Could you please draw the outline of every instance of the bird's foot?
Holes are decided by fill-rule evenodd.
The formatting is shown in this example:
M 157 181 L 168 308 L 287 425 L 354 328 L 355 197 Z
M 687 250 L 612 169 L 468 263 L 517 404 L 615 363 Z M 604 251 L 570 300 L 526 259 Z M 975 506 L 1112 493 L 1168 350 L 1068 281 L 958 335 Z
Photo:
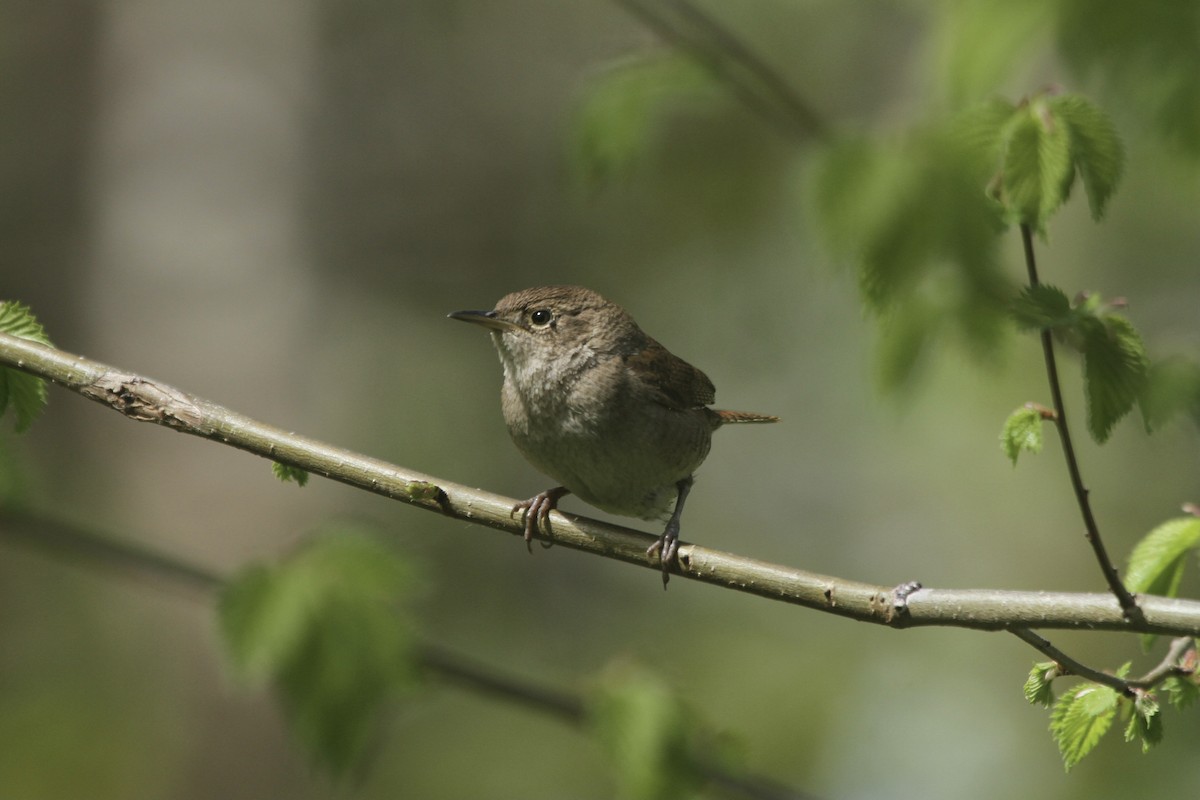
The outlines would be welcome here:
M 678 563 L 679 536 L 680 527 L 677 519 L 672 518 L 660 538 L 649 546 L 646 552 L 647 556 L 651 558 L 661 553 L 661 564 L 664 589 L 669 581 L 670 568 Z
M 550 532 L 549 513 L 557 508 L 557 501 L 570 492 L 566 487 L 559 486 L 542 492 L 527 500 L 515 504 L 510 512 L 510 516 L 521 510 L 521 518 L 524 524 L 524 537 L 528 550 L 532 553 L 532 541 L 535 535 L 539 530 L 549 536 Z M 552 546 L 554 542 L 543 542 L 542 547 L 547 548 Z

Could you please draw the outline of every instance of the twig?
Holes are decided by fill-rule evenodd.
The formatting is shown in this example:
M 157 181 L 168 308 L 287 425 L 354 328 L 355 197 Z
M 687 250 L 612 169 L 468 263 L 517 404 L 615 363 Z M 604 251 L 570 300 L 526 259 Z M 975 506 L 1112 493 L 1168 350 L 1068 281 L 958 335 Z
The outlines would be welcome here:
M 216 441 L 365 490 L 455 518 L 523 537 L 525 527 L 510 513 L 516 500 L 421 474 L 276 428 L 144 377 L 10 335 L 0 334 L 0 363 L 40 376 L 139 421 L 153 422 L 184 433 Z M 842 579 L 764 562 L 726 552 L 688 544 L 680 547 L 680 576 L 853 619 L 892 627 L 949 626 L 982 630 L 1000 630 L 1023 627 L 1102 630 L 1200 636 L 1200 602 L 1151 596 L 1142 598 L 1140 617 L 1128 620 L 1110 594 L 924 588 L 912 594 L 899 614 L 890 587 Z M 654 535 L 556 511 L 551 514 L 550 542 L 657 571 L 644 552 Z
M 743 103 L 789 138 L 803 140 L 826 137 L 828 130 L 820 116 L 788 86 L 784 80 L 726 27 L 687 0 L 669 0 L 665 2 L 648 2 L 644 0 L 613 0 L 659 36 L 709 69 L 714 75 L 728 84 L 734 93 Z
M 1094 552 L 1110 590 L 1116 598 L 1125 616 L 1133 622 L 1142 614 L 1136 600 L 1121 581 L 1104 545 L 1090 503 L 1088 490 L 1084 484 L 1070 433 L 1056 362 L 1052 334 L 1048 329 L 1043 329 L 1040 334 L 1045 364 L 1055 413 L 1054 420 L 1063 449 L 1072 487 L 1085 525 L 1086 537 Z M 1039 286 L 1039 281 L 1033 247 L 1032 230 L 1028 224 L 1022 223 L 1020 228 L 1030 287 Z
M 1073 675 L 1111 688 L 1128 697 L 1135 697 L 1139 691 L 1148 691 L 1171 676 L 1190 675 L 1195 669 L 1183 666 L 1184 658 L 1197 649 L 1194 637 L 1179 637 L 1174 640 L 1160 664 L 1138 679 L 1125 679 L 1087 666 L 1068 656 L 1043 637 L 1030 629 L 1017 628 L 1009 631 L 1047 656 L 1059 665 L 1063 675 Z
M 1013 634 L 1050 658 L 1060 666 L 1064 674 L 1074 675 L 1111 688 L 1127 696 L 1134 697 L 1134 692 L 1127 681 L 1110 674 L 1088 667 L 1068 656 L 1043 637 L 1031 630 L 1024 628 L 1016 628 L 1011 630 Z

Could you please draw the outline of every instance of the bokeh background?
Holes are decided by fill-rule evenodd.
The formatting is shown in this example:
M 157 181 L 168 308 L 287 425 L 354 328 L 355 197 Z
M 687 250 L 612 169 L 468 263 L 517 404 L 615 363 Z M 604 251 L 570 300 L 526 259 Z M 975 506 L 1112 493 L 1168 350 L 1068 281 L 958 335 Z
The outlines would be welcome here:
M 684 538 L 770 561 L 879 584 L 1099 591 L 1104 587 L 1085 542 L 1056 442 L 1014 470 L 997 445 L 1002 419 L 1024 400 L 1047 400 L 1037 342 L 1014 338 L 986 370 L 955 348 L 939 351 L 906 393 L 885 396 L 878 388 L 876 323 L 862 310 L 853 278 L 823 250 L 810 222 L 811 149 L 785 138 L 736 102 L 672 114 L 623 182 L 584 186 L 571 158 L 574 114 L 600 68 L 657 40 L 613 1 L 481 0 L 33 3 L 0 1 L 0 295 L 30 304 L 60 347 L 162 380 L 265 421 L 454 481 L 523 498 L 547 485 L 509 443 L 498 409 L 499 366 L 486 336 L 444 318 L 449 310 L 489 307 L 507 291 L 544 283 L 583 283 L 626 306 L 647 331 L 714 379 L 719 405 L 780 414 L 780 426 L 721 431 L 689 503 Z M 664 594 L 654 573 L 557 548 L 528 555 L 520 541 L 317 480 L 302 490 L 275 481 L 262 460 L 126 419 L 57 389 L 31 434 L 2 443 L 28 507 L 72 524 L 149 545 L 222 573 L 285 553 L 329 517 L 372 520 L 423 566 L 420 622 L 428 640 L 549 686 L 578 687 L 618 656 L 653 667 L 742 747 L 750 768 L 828 798 L 1189 796 L 1200 781 L 1200 717 L 1166 712 L 1167 741 L 1147 756 L 1112 733 L 1093 756 L 1065 775 L 1041 710 L 1025 704 L 1020 687 L 1036 654 L 1012 637 L 954 630 L 890 631 L 679 580 Z M 310 767 L 290 740 L 272 698 L 237 685 L 224 664 L 211 601 L 157 584 L 128 580 L 0 539 L 0 798 L 612 797 L 615 785 L 593 740 L 530 712 L 448 687 L 428 690 L 396 709 L 371 769 L 358 785 L 338 787 Z M 1125 297 L 1153 355 L 1198 352 L 1200 180 L 1193 161 L 1166 146 L 1137 112 L 1104 99 L 1128 145 L 1127 177 L 1101 226 L 1076 201 L 1060 215 L 1040 253 L 1046 281 Z M 936 4 L 759 1 L 707 5 L 836 127 L 873 132 L 904 127 L 929 109 L 951 31 Z M 1080 456 L 1108 545 L 1121 561 L 1142 534 L 1199 497 L 1196 429 L 1178 425 L 1150 438 L 1130 419 L 1103 449 L 1083 440 Z M 1033 48 L 996 88 L 1014 98 L 1052 83 L 1088 90 L 1047 45 Z M 1054 643 L 1099 666 L 1150 665 L 1131 637 L 1054 634 Z M 1083 436 L 1077 363 L 1067 361 L 1068 398 Z M 1014 281 L 1022 272 L 1015 233 L 1005 252 Z

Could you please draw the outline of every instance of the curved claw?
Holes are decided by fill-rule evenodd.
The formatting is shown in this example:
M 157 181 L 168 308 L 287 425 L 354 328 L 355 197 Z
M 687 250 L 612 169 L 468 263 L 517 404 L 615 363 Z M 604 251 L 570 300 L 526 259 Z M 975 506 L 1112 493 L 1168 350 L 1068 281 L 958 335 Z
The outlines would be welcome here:
M 522 520 L 524 524 L 524 539 L 527 545 L 527 549 L 532 553 L 532 540 L 539 530 L 549 536 L 550 532 L 549 513 L 556 509 L 558 500 L 570 492 L 564 487 L 560 486 L 542 492 L 527 500 L 515 504 L 510 512 L 510 517 L 520 510 Z M 551 547 L 554 542 L 542 543 L 543 548 Z

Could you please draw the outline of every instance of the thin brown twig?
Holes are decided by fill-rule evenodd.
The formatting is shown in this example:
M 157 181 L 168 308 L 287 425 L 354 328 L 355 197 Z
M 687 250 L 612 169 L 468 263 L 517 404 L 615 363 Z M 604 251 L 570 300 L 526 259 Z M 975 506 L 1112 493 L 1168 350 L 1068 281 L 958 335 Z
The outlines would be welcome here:
M 1094 552 L 1110 590 L 1117 599 L 1125 616 L 1132 621 L 1142 615 L 1137 601 L 1121 581 L 1104 545 L 1089 499 L 1089 491 L 1084 484 L 1071 436 L 1056 362 L 1052 332 L 1044 328 L 1040 333 L 1043 354 L 1055 413 L 1054 422 L 1059 434 L 1072 487 L 1085 527 L 1085 535 Z M 1020 229 L 1030 287 L 1038 287 L 1039 280 L 1034 251 L 1032 228 L 1026 223 L 1021 223 Z
M 1058 664 L 1062 675 L 1072 675 L 1112 688 L 1127 697 L 1136 697 L 1138 692 L 1150 690 L 1171 676 L 1192 675 L 1192 671 L 1182 665 L 1189 653 L 1196 650 L 1196 641 L 1194 637 L 1179 637 L 1174 640 L 1161 662 L 1139 679 L 1126 679 L 1087 666 L 1069 656 L 1034 631 L 1024 628 L 1013 628 L 1010 632 L 1036 649 Z

